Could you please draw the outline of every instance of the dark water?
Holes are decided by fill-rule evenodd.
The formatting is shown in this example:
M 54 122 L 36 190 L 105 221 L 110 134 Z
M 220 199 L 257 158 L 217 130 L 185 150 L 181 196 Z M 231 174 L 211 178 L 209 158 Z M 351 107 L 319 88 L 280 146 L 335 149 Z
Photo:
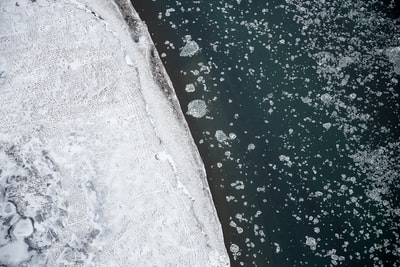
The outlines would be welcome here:
M 205 163 L 213 196 L 224 231 L 226 246 L 234 266 L 400 266 L 400 101 L 400 27 L 398 3 L 389 1 L 275 0 L 197 1 L 135 0 L 133 4 L 147 24 L 173 82 L 184 111 L 192 100 L 203 100 L 207 106 L 207 114 L 199 119 L 188 114 L 186 117 Z M 196 43 L 200 50 L 190 56 L 183 55 L 191 47 L 196 51 Z M 194 86 L 195 92 L 184 91 L 188 83 Z

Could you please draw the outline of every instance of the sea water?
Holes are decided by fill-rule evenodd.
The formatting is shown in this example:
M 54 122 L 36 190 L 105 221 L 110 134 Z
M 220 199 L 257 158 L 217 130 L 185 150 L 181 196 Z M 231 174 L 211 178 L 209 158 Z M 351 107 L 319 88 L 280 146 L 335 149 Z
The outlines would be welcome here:
M 134 5 L 148 26 L 162 59 L 173 82 L 182 107 L 205 164 L 214 201 L 223 227 L 226 245 L 233 266 L 400 266 L 400 105 L 400 36 L 399 5 L 394 1 L 332 0 L 236 0 L 226 1 L 204 0 L 135 0 Z

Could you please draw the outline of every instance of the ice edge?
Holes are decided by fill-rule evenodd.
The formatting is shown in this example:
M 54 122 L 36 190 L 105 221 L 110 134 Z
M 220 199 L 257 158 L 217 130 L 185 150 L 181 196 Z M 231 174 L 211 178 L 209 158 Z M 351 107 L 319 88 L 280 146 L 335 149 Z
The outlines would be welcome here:
M 171 104 L 177 120 L 181 125 L 185 132 L 185 134 L 191 145 L 190 150 L 198 168 L 196 171 L 199 175 L 203 186 L 203 191 L 207 192 L 208 200 L 213 210 L 213 214 L 218 224 L 219 231 L 222 236 L 222 226 L 219 220 L 208 183 L 207 176 L 203 161 L 200 155 L 184 115 L 171 80 L 161 60 L 158 52 L 152 40 L 146 24 L 140 17 L 130 2 L 126 0 L 113 0 L 128 27 L 130 35 L 133 41 L 137 43 L 141 41 L 141 37 L 144 37 L 147 44 L 150 48 L 147 52 L 146 56 L 151 64 L 151 71 L 154 80 L 159 86 L 165 96 Z M 154 129 L 158 136 L 159 136 L 157 129 L 154 123 L 152 114 L 146 109 Z M 192 207 L 193 216 L 195 216 L 202 229 L 205 229 Z M 228 258 L 226 248 L 223 249 L 227 260 Z M 229 262 L 225 262 L 223 266 L 229 266 Z M 182 186 L 178 178 L 178 187 Z M 161 138 L 159 137 L 160 143 L 162 143 Z M 147 104 L 146 97 L 144 98 L 144 99 Z

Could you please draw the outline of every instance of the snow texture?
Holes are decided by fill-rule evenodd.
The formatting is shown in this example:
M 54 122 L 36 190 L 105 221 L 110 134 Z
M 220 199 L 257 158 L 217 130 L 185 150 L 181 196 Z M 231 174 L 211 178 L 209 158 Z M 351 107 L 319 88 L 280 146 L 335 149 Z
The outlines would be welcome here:
M 222 232 L 211 198 L 203 165 L 188 129 L 170 81 L 160 61 L 146 28 L 128 1 L 51 0 L 19 1 L 2 0 L 0 4 L 0 95 L 0 265 L 15 266 L 228 266 L 229 262 L 223 242 Z

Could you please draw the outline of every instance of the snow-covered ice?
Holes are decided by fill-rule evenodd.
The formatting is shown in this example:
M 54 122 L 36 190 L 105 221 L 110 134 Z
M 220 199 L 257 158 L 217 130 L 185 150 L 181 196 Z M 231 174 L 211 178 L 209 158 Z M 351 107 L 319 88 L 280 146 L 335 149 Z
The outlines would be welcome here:
M 223 242 L 222 231 L 212 201 L 203 165 L 186 124 L 171 83 L 163 67 L 145 26 L 127 0 L 106 1 L 70 0 L 52 1 L 48 0 L 18 1 L 3 0 L 0 4 L 1 9 L 0 24 L 0 192 L 0 265 L 17 266 L 228 266 L 229 262 Z M 205 115 L 205 103 L 200 103 L 201 110 L 192 114 Z

